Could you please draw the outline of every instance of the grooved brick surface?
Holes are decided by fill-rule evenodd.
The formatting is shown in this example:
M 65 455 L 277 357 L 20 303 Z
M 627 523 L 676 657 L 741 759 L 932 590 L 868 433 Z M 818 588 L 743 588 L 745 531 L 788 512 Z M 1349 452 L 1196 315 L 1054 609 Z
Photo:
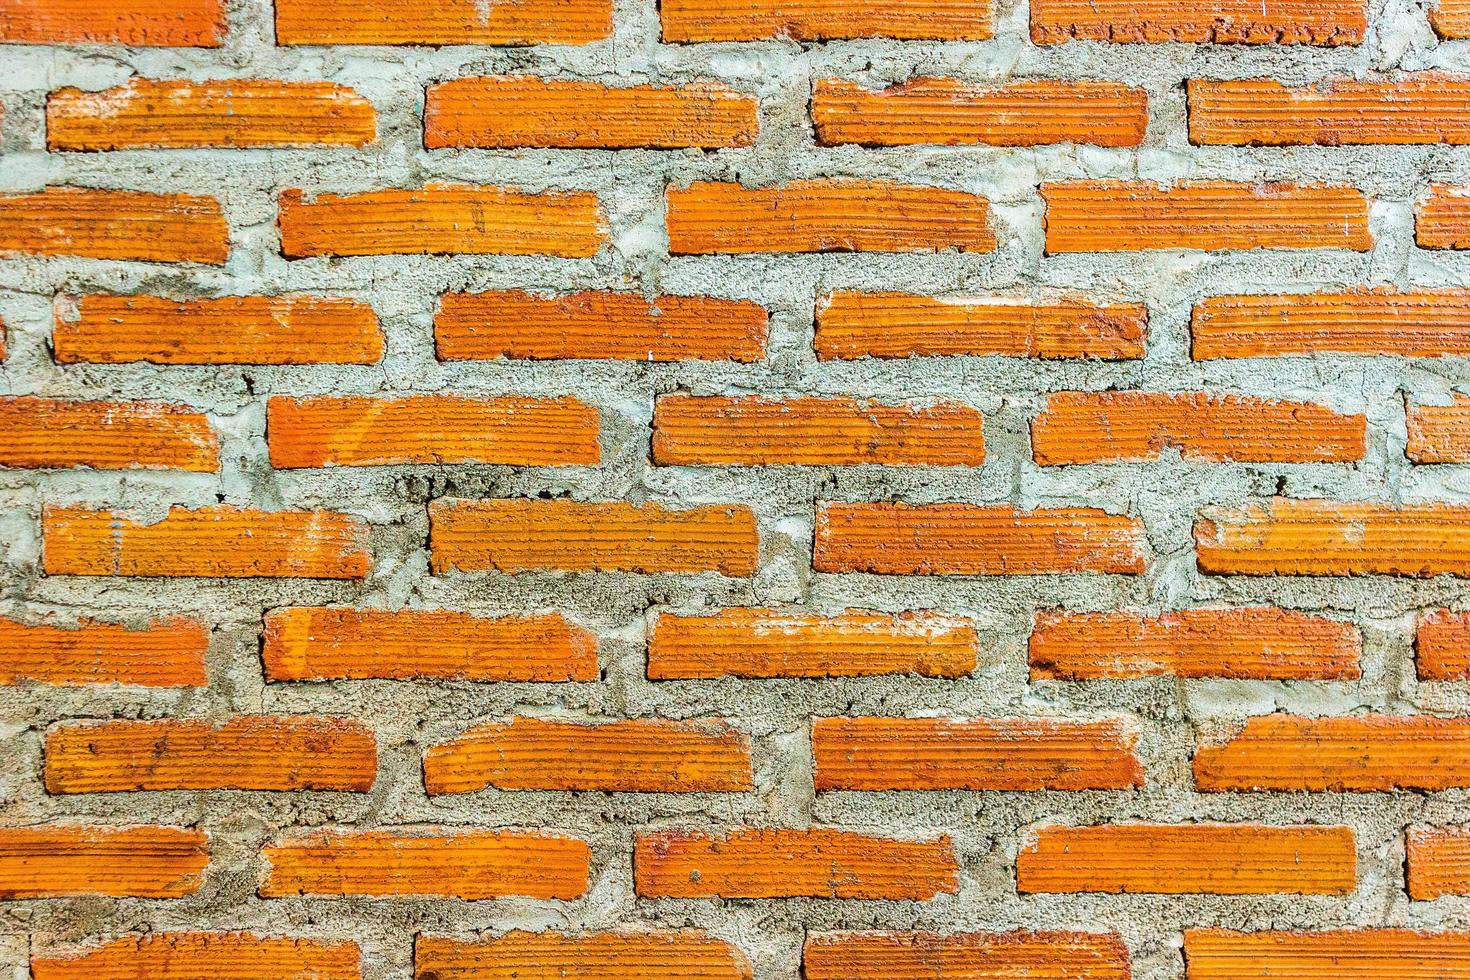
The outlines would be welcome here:
M 1470 0 L 0 0 L 0 980 L 1341 980 L 1470 979 Z

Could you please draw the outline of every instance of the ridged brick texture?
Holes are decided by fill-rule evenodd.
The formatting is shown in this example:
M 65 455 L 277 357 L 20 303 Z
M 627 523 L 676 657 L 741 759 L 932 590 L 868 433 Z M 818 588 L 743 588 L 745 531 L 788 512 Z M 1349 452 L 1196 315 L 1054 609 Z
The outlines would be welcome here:
M 668 980 L 696 977 L 706 980 L 750 980 L 753 970 L 741 951 L 728 943 L 695 930 L 592 932 L 578 934 L 513 930 L 496 938 L 465 940 L 420 934 L 415 943 L 415 976 L 420 980 L 560 980 L 570 977 L 604 980 Z
M 30 961 L 31 976 L 36 980 L 187 980 L 203 976 L 227 980 L 360 980 L 360 948 L 349 940 L 311 940 L 238 932 L 167 932 L 125 936 L 91 947 L 40 950 Z
M 1454 980 L 1470 976 L 1470 934 L 1463 931 L 1434 931 L 1389 928 L 1347 930 L 1238 932 L 1221 929 L 1187 929 L 1183 937 L 1188 980 L 1244 980 L 1266 976 L 1312 978 L 1341 976 L 1344 971 L 1373 980 L 1425 975 Z
M 614 792 L 740 792 L 753 788 L 748 740 L 728 725 L 714 721 L 687 723 L 651 720 L 631 720 L 592 725 L 521 717 L 506 722 L 478 725 L 451 740 L 431 746 L 424 759 L 425 787 L 430 795 L 469 792 L 489 787 L 516 790 L 596 790 Z
M 1281 893 L 1344 894 L 1354 889 L 1356 870 L 1353 832 L 1346 826 L 1269 826 L 1250 824 L 1151 825 L 1127 823 L 1084 827 L 1050 826 L 1031 831 L 1022 843 L 1016 862 L 1017 886 L 1023 892 L 1077 892 L 1244 895 Z
M 1129 951 L 1119 935 L 1104 932 L 1014 931 L 998 933 L 962 933 L 941 935 L 930 932 L 823 932 L 809 934 L 803 948 L 803 974 L 810 980 L 882 980 L 886 978 L 992 976 L 1029 980 L 1130 980 Z
M 12 980 L 1207 980 L 1470 980 L 1470 0 L 0 0 L 0 979 Z
M 184 789 L 325 790 L 368 792 L 376 777 L 376 746 L 372 731 L 355 722 L 329 718 L 239 716 L 221 725 L 190 721 L 131 721 L 97 722 L 61 726 L 48 733 L 45 743 L 45 784 L 50 793 L 64 793 Z

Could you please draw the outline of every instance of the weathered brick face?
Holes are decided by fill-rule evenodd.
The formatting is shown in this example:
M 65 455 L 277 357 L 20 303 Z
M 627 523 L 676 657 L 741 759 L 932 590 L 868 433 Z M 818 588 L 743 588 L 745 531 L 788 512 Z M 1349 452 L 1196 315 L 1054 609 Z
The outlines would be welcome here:
M 1470 980 L 1470 0 L 0 0 L 0 976 L 7 980 L 1447 980 Z

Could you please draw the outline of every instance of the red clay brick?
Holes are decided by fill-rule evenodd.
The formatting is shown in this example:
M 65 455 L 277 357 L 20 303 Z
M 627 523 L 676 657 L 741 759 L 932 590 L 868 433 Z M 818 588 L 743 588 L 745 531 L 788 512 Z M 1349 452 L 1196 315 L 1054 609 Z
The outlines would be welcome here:
M 195 472 L 216 472 L 219 468 L 218 439 L 206 416 L 183 406 L 152 402 L 72 401 L 45 398 L 0 396 L 0 466 L 18 468 L 168 469 Z
M 223 980 L 360 980 L 360 952 L 356 943 L 345 940 L 325 940 L 259 936 L 246 932 L 158 932 L 123 936 L 98 945 L 66 949 L 52 949 L 31 958 L 31 980 L 198 980 L 201 976 Z
M 1416 210 L 1416 239 L 1419 247 L 1429 249 L 1470 249 L 1470 188 L 1435 182 L 1430 184 L 1428 196 L 1420 201 Z
M 1394 355 L 1411 357 L 1470 356 L 1470 289 L 1403 291 L 1364 289 L 1343 292 L 1248 296 L 1223 296 L 1208 298 L 1195 307 L 1192 322 L 1194 359 L 1299 356 L 1317 354 Z
M 1470 396 L 1454 393 L 1450 405 L 1411 405 L 1407 412 L 1407 456 L 1416 463 L 1470 463 Z
M 752 968 L 739 948 L 695 930 L 672 930 L 577 933 L 512 931 L 498 937 L 468 941 L 420 934 L 415 942 L 415 975 L 418 980 L 594 980 L 674 980 L 751 980 Z
M 275 32 L 278 45 L 395 44 L 424 45 L 486 45 L 529 46 L 541 44 L 587 44 L 612 35 L 612 0 L 525 0 L 486 7 L 473 0 L 425 0 L 411 4 L 384 4 L 376 0 L 275 0 Z
M 0 0 L 0 42 L 78 45 L 102 44 L 141 47 L 218 47 L 227 32 L 227 14 L 224 0 L 120 0 Z
M 1427 828 L 1410 828 L 1406 835 L 1406 862 L 1407 890 L 1410 898 L 1417 900 L 1430 900 L 1445 896 L 1470 895 L 1470 827 L 1431 827 Z
M 663 0 L 659 7 L 664 42 L 746 41 L 785 36 L 798 41 L 819 41 L 871 37 L 886 37 L 905 40 L 987 40 L 993 35 L 991 4 L 972 0 L 893 0 L 883 4 L 831 3 L 820 0 L 753 0 L 735 8 L 720 0 Z
M 38 193 L 0 196 L 0 254 L 26 254 L 173 263 L 224 264 L 229 254 L 229 228 L 217 201 L 211 197 L 53 186 Z
M 30 681 L 61 686 L 117 684 L 151 687 L 186 687 L 207 685 L 204 657 L 209 641 L 208 629 L 203 623 L 185 618 L 156 619 L 137 630 L 126 625 L 81 619 L 74 625 L 28 624 L 0 617 L 0 684 L 12 685 Z
M 1429 612 L 1419 621 L 1416 637 L 1416 659 L 1417 673 L 1420 680 L 1470 680 L 1470 614 L 1442 609 Z
M 1354 45 L 1363 42 L 1367 27 L 1367 5 L 1361 0 L 1222 0 L 1185 5 L 1158 0 L 1035 0 L 1031 8 L 1030 36 L 1035 44 L 1056 44 L 1075 39 L 1124 43 L 1153 43 L 1176 42 L 1261 44 Z
M 1188 980 L 1250 980 L 1264 976 L 1324 980 L 1349 974 L 1369 980 L 1393 980 L 1413 976 L 1431 976 L 1445 980 L 1470 979 L 1470 933 L 1383 928 L 1305 932 L 1287 931 L 1239 932 L 1222 929 L 1186 929 L 1183 938 Z
M 1464 144 L 1470 141 L 1470 79 L 1443 72 L 1423 72 L 1388 81 L 1363 81 L 1337 77 L 1309 86 L 1292 88 L 1270 78 L 1221 81 L 1194 78 L 1187 81 L 1190 142 L 1199 145 L 1263 145 L 1267 146 L 1373 144 Z
M 0 829 L 0 900 L 77 896 L 180 898 L 198 892 L 209 860 L 208 835 L 197 829 L 162 826 L 92 826 L 73 824 L 54 824 Z
M 1016 931 L 1001 933 L 974 932 L 942 935 L 926 932 L 808 932 L 803 951 L 803 975 L 809 980 L 913 980 L 922 977 L 948 980 L 966 977 L 1030 980 L 1131 980 L 1130 961 L 1126 943 L 1115 933 L 1044 931 Z

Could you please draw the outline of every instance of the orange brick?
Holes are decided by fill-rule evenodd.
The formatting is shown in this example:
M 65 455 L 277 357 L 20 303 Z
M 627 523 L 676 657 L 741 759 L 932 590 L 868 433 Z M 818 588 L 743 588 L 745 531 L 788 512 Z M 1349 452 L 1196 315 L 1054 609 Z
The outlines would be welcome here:
M 1044 931 L 1015 931 L 1003 933 L 964 933 L 945 935 L 923 932 L 808 932 L 803 951 L 803 976 L 809 980 L 917 980 L 922 977 L 947 980 L 991 978 L 1021 980 L 1131 980 L 1128 947 L 1116 933 Z
M 1312 932 L 1272 931 L 1249 933 L 1220 929 L 1186 929 L 1183 936 L 1188 980 L 1254 980 L 1261 977 L 1284 977 L 1318 980 L 1349 974 L 1369 980 L 1394 980 L 1414 976 L 1430 976 L 1444 980 L 1470 979 L 1470 933 L 1377 928 Z
M 810 111 L 818 142 L 823 145 L 901 146 L 917 144 L 1023 146 L 1072 143 L 1114 147 L 1138 146 L 1142 141 L 1148 123 L 1147 96 L 1143 90 L 1111 82 L 1020 81 L 998 88 L 970 85 L 951 78 L 919 78 L 877 91 L 843 79 L 818 79 L 814 84 Z
M 1408 438 L 1406 451 L 1409 458 L 1418 463 L 1459 463 L 1470 462 L 1470 396 L 1454 393 L 1450 405 L 1411 405 L 1407 412 L 1407 426 Z
M 531 570 L 669 572 L 717 571 L 724 575 L 741 577 L 753 574 L 758 564 L 759 541 L 754 515 L 746 506 L 712 505 L 675 509 L 656 504 L 588 503 L 559 499 L 444 500 L 430 503 L 431 562 L 434 573 L 492 571 L 513 573 Z
M 1470 578 L 1470 507 L 1439 504 L 1386 504 L 1276 498 L 1264 503 L 1254 503 L 1237 510 L 1208 510 L 1195 524 L 1194 533 L 1199 569 L 1210 574 L 1273 575 L 1357 575 L 1376 574 L 1421 577 L 1449 574 Z
M 1058 465 L 1157 460 L 1166 447 L 1176 448 L 1184 458 L 1208 461 L 1297 462 L 1355 461 L 1363 458 L 1366 451 L 1366 418 L 1362 415 L 1343 415 L 1313 403 L 1280 401 L 1240 396 L 1214 396 L 1204 393 L 1173 394 L 1160 392 L 1113 391 L 1105 392 L 1059 392 L 1049 396 L 1045 410 L 1032 421 L 1031 432 L 1034 460 L 1040 465 Z
M 1441 609 L 1432 611 L 1423 617 L 1418 624 L 1415 643 L 1417 672 L 1419 680 L 1470 680 L 1470 614 Z
M 218 47 L 227 32 L 227 14 L 223 0 L 170 0 L 165 5 L 157 0 L 0 0 L 0 41 L 34 44 L 111 44 L 141 47 Z
M 486 6 L 474 0 L 426 0 L 412 4 L 384 4 L 376 0 L 275 0 L 275 32 L 278 45 L 386 44 L 530 46 L 540 44 L 586 44 L 609 37 L 612 32 L 612 0 L 529 0 Z
M 641 833 L 635 837 L 634 867 L 636 892 L 640 897 L 705 898 L 773 898 L 800 897 L 926 901 L 942 893 L 958 892 L 958 867 L 951 839 L 899 840 L 823 828 L 804 830 L 746 828 L 717 836 L 691 830 Z
M 674 930 L 573 933 L 512 931 L 498 937 L 468 941 L 420 934 L 415 942 L 415 975 L 418 980 L 640 980 L 751 980 L 753 970 L 740 949 L 696 930 Z
M 242 932 L 164 932 L 128 935 L 88 948 L 50 951 L 31 960 L 31 980 L 198 980 L 201 976 L 226 980 L 360 980 L 360 950 L 352 941 L 264 937 Z
M 1429 22 L 1440 37 L 1448 39 L 1470 38 L 1470 3 L 1465 0 L 1440 0 L 1429 13 Z
M 300 189 L 280 192 L 279 215 L 282 254 L 288 258 L 406 254 L 452 254 L 548 255 L 569 258 L 595 256 L 607 233 L 595 193 L 580 192 L 527 193 L 508 188 L 431 184 L 419 190 L 384 190 L 352 195 L 319 194 L 309 203 Z
M 992 575 L 1091 572 L 1138 574 L 1144 570 L 1144 537 L 1142 521 L 1090 508 L 1062 508 L 1022 511 L 1008 505 L 849 503 L 818 503 L 813 566 L 819 572 L 872 572 L 882 574 Z
M 817 301 L 815 348 L 820 359 L 899 358 L 915 356 L 990 355 L 1052 359 L 1080 358 L 1123 360 L 1143 357 L 1147 315 L 1142 304 L 1099 305 L 1077 300 L 1038 304 L 993 300 L 948 299 L 893 292 L 868 293 L 839 291 Z
M 821 0 L 750 0 L 736 7 L 721 0 L 662 0 L 659 7 L 664 42 L 746 41 L 785 36 L 801 42 L 872 37 L 886 37 L 905 40 L 987 40 L 993 35 L 992 6 L 982 0 L 896 0 L 882 4 L 832 3 Z
M 11 685 L 29 681 L 64 686 L 96 684 L 120 684 L 153 687 L 205 686 L 208 682 L 203 661 L 210 635 L 204 623 L 186 619 L 157 619 L 135 630 L 124 625 L 82 619 L 73 626 L 31 625 L 0 617 L 0 684 Z
M 271 464 L 277 468 L 433 463 L 437 464 L 484 463 L 523 466 L 594 465 L 600 461 L 598 410 L 572 398 L 542 398 L 507 396 L 482 399 L 445 395 L 395 397 L 331 396 L 297 399 L 277 395 L 268 401 L 267 434 Z
M 1418 204 L 1416 211 L 1416 241 L 1421 248 L 1434 249 L 1470 249 L 1470 188 L 1461 187 L 1435 182 L 1430 184 L 1429 195 Z
M 17 468 L 172 469 L 196 472 L 213 472 L 219 470 L 219 451 L 217 438 L 206 416 L 178 405 L 147 402 L 70 401 L 45 398 L 0 396 L 0 466 Z
M 1075 892 L 1180 894 L 1203 893 L 1229 895 L 1286 893 L 1347 895 L 1355 888 L 1356 858 L 1353 830 L 1344 826 L 1279 826 L 1199 823 L 1178 825 L 1124 824 L 1043 827 L 1028 833 L 1016 859 L 1017 886 L 1020 893 Z
M 590 847 L 581 840 L 543 832 L 434 829 L 420 830 L 318 830 L 286 837 L 266 846 L 261 853 L 270 867 L 258 894 L 267 898 L 303 895 L 436 896 L 475 900 L 508 897 L 575 899 L 587 890 L 590 868 Z
M 1199 609 L 1165 613 L 1154 617 L 1126 611 L 1080 614 L 1038 611 L 1029 646 L 1031 677 L 1068 680 L 1122 679 L 1164 675 L 1282 680 L 1358 679 L 1362 637 L 1356 626 L 1326 618 L 1274 608 Z
M 75 187 L 50 187 L 38 193 L 0 196 L 0 255 L 10 253 L 163 262 L 191 262 L 224 265 L 229 253 L 229 228 L 216 199 L 209 197 L 91 189 Z
M 833 718 L 814 718 L 811 733 L 816 790 L 1045 790 L 1128 789 L 1142 786 L 1144 773 L 1136 754 L 1138 726 L 1122 720 L 1072 722 L 1047 719 L 962 720 L 941 718 Z
M 269 512 L 218 505 L 199 509 L 171 508 L 164 517 L 151 523 L 132 520 L 123 512 L 47 505 L 43 511 L 43 566 L 47 575 L 243 577 L 289 577 L 364 579 L 371 568 L 371 556 L 366 546 L 367 526 L 353 517 L 328 511 L 291 511 Z
M 943 402 L 926 407 L 909 404 L 890 406 L 853 398 L 699 397 L 668 395 L 657 398 L 653 420 L 652 456 L 658 465 L 842 465 L 849 464 L 979 466 L 984 460 L 983 417 L 977 409 L 959 403 Z
M 1416 900 L 1430 900 L 1444 896 L 1470 895 L 1470 827 L 1432 827 L 1428 828 L 1410 828 L 1406 835 L 1406 864 L 1407 890 L 1410 897 Z
M 518 716 L 507 723 L 488 723 L 475 726 L 453 740 L 428 747 L 424 760 L 425 788 L 430 795 L 471 792 L 489 787 L 505 790 L 553 790 L 623 792 L 744 792 L 753 787 L 749 740 L 724 722 L 714 720 L 689 722 L 630 720 L 591 725 Z
M 1339 77 L 1309 86 L 1288 86 L 1268 78 L 1222 81 L 1195 78 L 1188 81 L 1189 140 L 1196 145 L 1305 145 L 1470 143 L 1470 79 L 1443 72 L 1422 72 L 1391 81 L 1362 81 Z
M 512 289 L 473 294 L 455 293 L 443 295 L 434 323 L 438 357 L 443 360 L 510 358 L 539 359 L 608 359 L 665 362 L 688 360 L 732 360 L 744 363 L 758 362 L 764 355 L 767 332 L 767 312 L 758 304 L 706 297 L 662 296 L 650 300 L 637 293 L 585 292 L 546 297 Z
M 1264 790 L 1334 792 L 1392 791 L 1399 788 L 1430 791 L 1470 786 L 1470 719 L 1403 716 L 1362 715 L 1347 717 L 1308 718 L 1277 714 L 1248 718 L 1240 732 L 1222 743 L 1199 745 L 1193 758 L 1196 787 L 1204 791 Z
M 1193 358 L 1197 360 L 1327 353 L 1435 357 L 1447 355 L 1470 355 L 1470 290 L 1451 289 L 1408 292 L 1380 290 L 1253 296 L 1223 296 L 1206 299 L 1193 310 Z
M 425 143 L 427 148 L 462 147 L 499 148 L 530 147 L 616 149 L 628 148 L 739 147 L 753 145 L 759 130 L 756 100 L 716 83 L 704 82 L 675 87 L 643 85 L 611 87 L 592 82 L 519 76 L 462 78 L 429 86 L 424 109 Z
M 154 296 L 80 296 L 72 309 L 59 303 L 51 340 L 57 362 L 64 363 L 253 364 L 376 363 L 383 355 L 383 340 L 372 307 L 354 300 L 308 296 L 252 296 L 183 301 Z
M 1354 45 L 1362 42 L 1367 28 L 1367 5 L 1361 0 L 1211 0 L 1207 3 L 1181 4 L 1158 0 L 1034 0 L 1031 10 L 1030 36 L 1035 44 L 1056 44 L 1075 39 L 1124 43 L 1193 42 L 1200 43 L 1303 44 L 1321 46 Z
M 372 730 L 347 718 L 242 716 L 220 723 L 175 720 L 86 722 L 55 727 L 46 736 L 44 781 L 47 791 L 54 794 L 147 790 L 198 790 L 229 789 L 280 791 L 303 790 L 370 791 L 376 775 L 376 743 Z
M 334 83 L 236 79 L 224 81 L 162 81 L 136 78 L 122 86 L 95 93 L 69 87 L 52 92 L 46 106 L 47 146 L 54 151 L 95 151 L 137 148 L 258 147 L 331 145 L 364 146 L 376 138 L 376 114 L 372 104 L 351 89 Z
M 276 681 L 382 678 L 395 679 L 430 678 L 481 681 L 596 681 L 599 676 L 596 636 L 568 623 L 560 614 L 480 619 L 460 612 L 411 610 L 389 611 L 318 607 L 274 609 L 266 614 L 262 656 L 267 680 Z
M 1349 187 L 1277 183 L 1183 182 L 1165 189 L 1150 183 L 1109 180 L 1085 180 L 1040 185 L 1045 204 L 1045 249 L 1048 254 L 1076 252 L 1124 252 L 1157 249 L 1237 250 L 1269 248 L 1339 248 L 1365 252 L 1373 246 L 1368 226 L 1368 201 L 1360 191 Z
M 906 673 L 935 677 L 961 677 L 976 669 L 979 644 L 974 626 L 967 620 L 924 611 L 892 614 L 851 610 L 832 617 L 768 609 L 731 608 L 706 616 L 659 614 L 649 637 L 647 676 L 652 679 L 688 679 L 730 676 L 757 678 L 790 677 L 848 677 Z
M 197 829 L 161 826 L 96 826 L 51 824 L 37 826 L 0 828 L 0 900 L 77 896 L 178 898 L 198 892 L 209 860 L 208 835 Z
M 708 254 L 856 252 L 994 251 L 997 242 L 990 228 L 988 201 L 981 196 L 947 189 L 877 180 L 814 179 L 795 181 L 776 187 L 748 188 L 737 183 L 695 182 L 685 189 L 670 187 L 666 195 L 666 221 L 671 255 Z

